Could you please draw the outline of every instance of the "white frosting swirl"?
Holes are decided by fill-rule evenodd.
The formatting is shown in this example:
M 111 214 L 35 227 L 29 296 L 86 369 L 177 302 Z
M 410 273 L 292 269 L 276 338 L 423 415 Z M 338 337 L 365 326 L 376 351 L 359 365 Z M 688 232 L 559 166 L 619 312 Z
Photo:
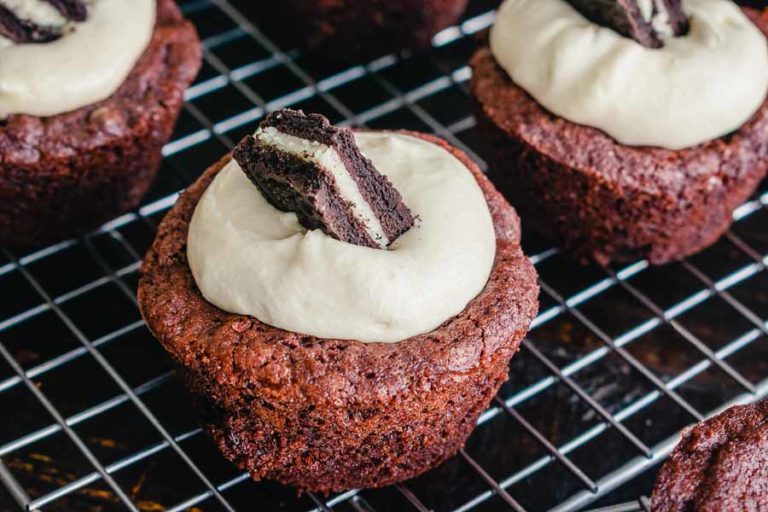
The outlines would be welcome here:
M 88 18 L 80 23 L 67 23 L 60 38 L 48 43 L 13 44 L 6 39 L 0 45 L 0 119 L 12 114 L 48 116 L 64 113 L 106 99 L 119 88 L 149 43 L 154 28 L 156 0 L 91 0 L 88 4 Z M 47 25 L 60 26 L 66 22 L 49 6 L 45 6 L 41 0 L 11 0 L 8 6 L 21 17 Z
M 472 175 L 458 159 L 439 146 L 411 136 L 379 132 L 362 132 L 355 135 L 362 152 L 392 181 L 420 223 L 393 242 L 388 251 L 341 243 L 318 230 L 309 232 L 299 224 L 295 214 L 282 212 L 270 205 L 233 160 L 223 168 L 210 185 L 197 205 L 189 227 L 187 254 L 191 271 L 204 298 L 225 311 L 253 316 L 267 324 L 290 331 L 326 338 L 352 339 L 367 342 L 395 342 L 430 331 L 457 314 L 484 288 L 495 259 L 495 236 L 492 220 L 483 194 Z
M 672 149 L 682 149 L 720 137 L 741 127 L 762 105 L 768 91 L 768 47 L 764 35 L 731 0 L 684 0 L 684 7 L 690 19 L 690 32 L 685 36 L 666 39 L 662 49 L 649 49 L 613 31 L 590 22 L 564 0 L 506 0 L 500 9 L 490 36 L 490 46 L 496 60 L 515 82 L 526 90 L 545 108 L 570 121 L 599 128 L 623 144 L 657 146 Z

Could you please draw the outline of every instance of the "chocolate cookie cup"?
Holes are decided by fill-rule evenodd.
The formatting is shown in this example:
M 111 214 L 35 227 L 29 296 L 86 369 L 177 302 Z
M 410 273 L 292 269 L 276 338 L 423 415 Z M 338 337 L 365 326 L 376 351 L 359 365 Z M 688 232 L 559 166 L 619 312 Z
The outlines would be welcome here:
M 651 512 L 681 512 L 695 510 L 701 512 L 738 512 L 748 511 L 760 512 L 768 509 L 768 403 L 764 401 L 750 405 L 731 407 L 722 413 L 683 432 L 682 439 L 660 471 L 651 502 Z
M 143 264 L 138 294 L 141 310 L 147 324 L 175 362 L 198 409 L 204 427 L 226 457 L 257 479 L 270 479 L 305 490 L 327 492 L 362 487 L 379 487 L 417 476 L 447 459 L 463 445 L 478 417 L 507 378 L 509 359 L 514 355 L 538 309 L 536 271 L 520 249 L 520 224 L 516 213 L 466 155 L 432 135 L 401 132 L 439 146 L 454 155 L 474 176 L 489 206 L 496 238 L 495 260 L 486 287 L 461 312 L 432 331 L 394 343 L 373 343 L 306 336 L 267 325 L 252 317 L 228 313 L 205 301 L 196 285 L 186 256 L 187 234 L 193 212 L 204 191 L 231 157 L 214 165 L 184 193 L 159 227 L 158 235 Z
M 392 0 L 384 2 L 349 0 L 286 0 L 278 3 L 254 2 L 252 8 L 255 19 L 269 31 L 274 29 L 278 36 L 288 37 L 290 44 L 297 44 L 316 55 L 339 61 L 352 61 L 375 57 L 405 49 L 420 49 L 429 47 L 433 36 L 441 30 L 457 22 L 468 4 L 468 0 Z
M 489 164 L 491 179 L 519 210 L 526 223 L 558 241 L 570 256 L 582 261 L 595 261 L 601 264 L 646 257 L 653 264 L 662 264 L 681 259 L 711 245 L 730 227 L 734 210 L 752 194 L 768 169 L 768 102 L 742 127 L 729 135 L 681 150 L 623 145 L 599 129 L 571 122 L 548 111 L 512 80 L 496 61 L 488 46 L 477 50 L 471 61 L 473 72 L 471 87 L 476 103 L 478 124 L 485 142 L 482 152 Z M 753 9 L 744 8 L 744 12 L 763 32 L 768 33 L 768 18 Z
M 200 43 L 193 25 L 185 20 L 174 0 L 157 0 L 155 27 L 150 42 L 126 79 L 116 92 L 104 100 L 72 111 L 47 117 L 13 114 L 0 122 L 0 246 L 31 248 L 81 234 L 138 205 L 156 175 L 161 159 L 161 149 L 170 136 L 183 101 L 183 92 L 196 76 L 201 60 Z

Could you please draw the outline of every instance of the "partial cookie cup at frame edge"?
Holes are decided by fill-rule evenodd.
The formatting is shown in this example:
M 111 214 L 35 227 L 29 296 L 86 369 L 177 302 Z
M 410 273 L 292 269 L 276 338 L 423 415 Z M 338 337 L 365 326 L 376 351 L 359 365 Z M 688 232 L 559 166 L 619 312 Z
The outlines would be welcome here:
M 315 56 L 334 61 L 349 62 L 377 57 L 407 49 L 428 49 L 435 34 L 458 21 L 466 9 L 469 0 L 391 0 L 387 2 L 371 2 L 315 0 L 284 0 L 279 6 L 271 5 L 267 7 L 268 3 L 254 2 L 250 10 L 254 18 L 268 34 L 285 45 L 299 45 Z
M 196 75 L 201 63 L 200 43 L 193 25 L 185 20 L 173 0 L 158 0 L 156 23 L 151 41 L 124 83 L 106 100 L 66 113 L 43 118 L 26 115 L 11 115 L 0 124 L 0 246 L 28 249 L 82 234 L 137 206 L 154 179 L 161 161 L 161 149 L 170 136 L 182 105 L 184 91 Z
M 445 460 L 460 448 L 475 425 L 475 421 L 507 377 L 509 364 L 538 309 L 536 271 L 519 246 L 520 229 L 517 215 L 468 157 L 434 136 L 409 133 L 445 148 L 459 158 L 475 176 L 488 202 L 497 238 L 497 256 L 486 288 L 461 313 L 432 332 L 392 344 L 315 338 L 270 327 L 252 318 L 223 312 L 205 301 L 197 290 L 186 261 L 185 247 L 188 224 L 197 201 L 228 157 L 212 167 L 182 197 L 160 226 L 157 238 L 145 259 L 139 289 L 139 304 L 149 327 L 177 364 L 203 419 L 204 426 L 225 456 L 257 479 L 266 478 L 307 490 L 330 491 L 361 487 L 377 487 L 417 476 Z
M 768 170 L 768 138 L 763 135 L 768 129 L 768 100 L 742 129 L 729 135 L 692 148 L 676 151 L 657 148 L 622 146 L 599 130 L 567 121 L 548 112 L 512 81 L 498 65 L 486 46 L 476 52 L 471 61 L 473 72 L 471 86 L 483 140 L 481 152 L 488 160 L 491 178 L 519 211 L 525 222 L 554 239 L 575 259 L 603 264 L 647 257 L 652 264 L 662 264 L 682 259 L 713 244 L 731 226 L 733 211 L 751 195 Z M 745 10 L 764 32 L 768 32 L 768 19 L 750 8 Z
M 717 415 L 684 430 L 680 441 L 660 470 L 651 500 L 651 511 L 656 512 L 681 512 L 691 510 L 706 512 L 740 512 L 744 510 L 765 510 L 765 483 L 768 479 L 768 401 L 764 400 L 750 404 L 731 407 Z

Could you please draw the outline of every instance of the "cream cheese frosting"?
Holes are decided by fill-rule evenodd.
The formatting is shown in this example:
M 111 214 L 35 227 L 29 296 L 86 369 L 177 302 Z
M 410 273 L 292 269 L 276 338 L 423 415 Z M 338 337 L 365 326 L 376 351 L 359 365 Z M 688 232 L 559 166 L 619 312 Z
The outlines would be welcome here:
M 573 122 L 601 129 L 620 143 L 641 146 L 656 146 L 675 150 L 697 145 L 730 133 L 745 124 L 762 105 L 768 92 L 768 45 L 765 37 L 733 1 L 727 0 L 683 0 L 690 22 L 690 31 L 684 36 L 666 38 L 664 48 L 650 49 L 586 19 L 565 0 L 506 0 L 500 8 L 490 35 L 490 48 L 496 60 L 514 81 L 550 111 Z
M 88 18 L 82 22 L 67 22 L 51 7 L 40 0 L 4 0 L 4 4 L 21 18 L 31 20 L 45 26 L 63 27 L 61 37 L 51 42 L 14 44 L 7 40 L 0 41 L 0 119 L 15 114 L 49 116 L 64 113 L 106 99 L 120 87 L 151 40 L 156 14 L 156 0 L 88 0 Z
M 355 134 L 360 149 L 394 185 L 420 223 L 383 250 L 351 245 L 332 238 L 318 230 L 307 231 L 293 214 L 275 209 L 250 182 L 235 161 L 230 161 L 213 180 L 197 205 L 189 227 L 187 253 L 192 274 L 205 299 L 223 310 L 255 317 L 262 322 L 285 330 L 326 338 L 351 339 L 366 342 L 396 342 L 432 330 L 460 312 L 485 287 L 494 262 L 496 245 L 493 224 L 483 193 L 467 168 L 444 148 L 411 136 L 386 132 L 360 132 Z

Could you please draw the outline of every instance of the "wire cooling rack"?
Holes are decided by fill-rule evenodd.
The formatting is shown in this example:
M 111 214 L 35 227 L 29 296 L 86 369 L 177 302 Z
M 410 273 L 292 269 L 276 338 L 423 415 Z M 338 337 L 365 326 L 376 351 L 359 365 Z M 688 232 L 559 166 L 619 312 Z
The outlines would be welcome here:
M 712 249 L 681 263 L 653 269 L 644 261 L 609 268 L 577 266 L 560 257 L 550 242 L 526 233 L 524 243 L 542 278 L 541 312 L 510 369 L 510 378 L 481 419 L 467 445 L 455 458 L 420 478 L 382 490 L 356 490 L 333 496 L 303 495 L 273 483 L 255 483 L 221 458 L 196 425 L 186 397 L 163 352 L 140 321 L 135 295 L 140 258 L 153 240 L 155 227 L 182 189 L 258 123 L 266 111 L 288 106 L 325 114 L 335 122 L 381 128 L 407 128 L 437 133 L 479 160 L 466 63 L 475 45 L 475 36 L 493 22 L 491 1 L 474 1 L 461 24 L 438 33 L 428 54 L 385 56 L 361 66 L 341 67 L 310 60 L 291 47 L 278 46 L 244 11 L 252 0 L 191 0 L 182 3 L 186 15 L 196 23 L 206 46 L 204 70 L 187 93 L 187 102 L 174 137 L 164 149 L 164 165 L 158 181 L 141 208 L 112 221 L 93 234 L 27 254 L 0 253 L 0 510 L 69 511 L 243 511 L 247 510 L 334 511 L 606 510 L 614 512 L 645 509 L 659 464 L 673 447 L 680 429 L 731 404 L 752 401 L 768 394 L 768 193 L 765 188 L 736 211 L 734 228 Z

